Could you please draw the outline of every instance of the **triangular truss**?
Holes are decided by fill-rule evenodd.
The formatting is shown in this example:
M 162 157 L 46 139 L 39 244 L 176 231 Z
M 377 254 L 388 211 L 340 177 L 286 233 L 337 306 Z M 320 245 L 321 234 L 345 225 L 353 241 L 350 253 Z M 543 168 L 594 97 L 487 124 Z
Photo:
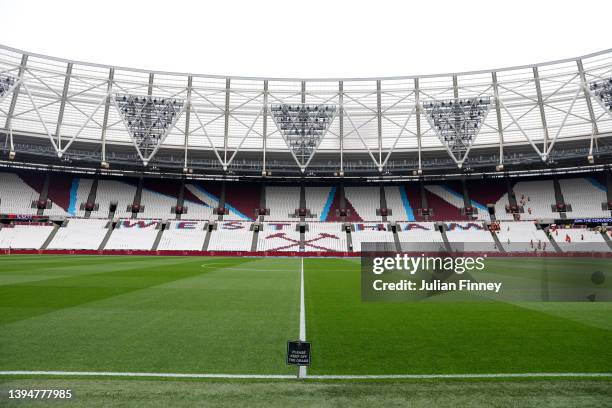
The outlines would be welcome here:
M 423 107 L 430 125 L 451 156 L 460 167 L 466 159 L 472 146 L 489 111 L 490 101 L 490 97 L 480 97 L 476 98 L 423 101 Z
M 159 148 L 182 113 L 184 106 L 183 100 L 171 98 L 163 98 L 149 95 L 144 96 L 125 94 L 116 94 L 114 98 L 114 102 L 122 118 L 137 151 L 144 165 L 148 164 Z
M 612 112 L 612 77 L 607 79 L 598 81 L 594 81 L 589 84 L 589 88 L 594 95 L 598 98 L 600 103 L 607 109 L 605 110 Z
M 325 104 L 316 105 L 302 104 L 282 104 L 270 106 L 271 115 L 285 142 L 301 170 L 304 171 L 312 159 L 322 140 L 329 128 L 335 117 L 337 110 L 335 105 Z
M 0 98 L 4 97 L 14 86 L 17 80 L 13 77 L 5 74 L 0 74 Z

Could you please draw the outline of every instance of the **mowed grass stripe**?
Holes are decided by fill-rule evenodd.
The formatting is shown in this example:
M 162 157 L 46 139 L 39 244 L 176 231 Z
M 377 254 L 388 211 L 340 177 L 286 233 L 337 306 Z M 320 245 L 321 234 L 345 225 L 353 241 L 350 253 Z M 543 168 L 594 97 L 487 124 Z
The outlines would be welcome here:
M 194 261 L 187 258 L 149 258 L 134 264 L 113 264 L 107 265 L 104 258 L 99 256 L 97 264 L 85 266 L 81 265 L 73 270 L 73 276 L 48 279 L 0 286 L 0 325 L 6 324 L 62 309 L 119 295 L 191 276 L 211 272 L 200 268 L 181 268 L 177 265 Z M 241 258 L 238 263 L 247 262 Z
M 116 257 L 109 259 L 102 259 L 98 256 L 89 256 L 88 259 L 70 259 L 67 264 L 65 256 L 63 262 L 60 260 L 45 263 L 35 262 L 13 263 L 12 265 L 4 259 L 0 258 L 0 286 L 7 285 L 50 280 L 62 278 L 79 276 L 141 268 L 151 265 L 173 264 L 179 262 L 188 262 L 191 260 L 183 258 L 166 258 L 162 260 L 156 258 L 146 257 L 140 257 L 133 259 L 130 257 L 126 257 L 122 260 Z
M 102 274 L 78 277 L 67 290 L 71 292 L 93 289 L 102 291 L 120 284 L 129 289 L 109 296 L 84 302 L 4 325 L 0 331 L 0 370 L 33 370 L 155 372 L 277 374 L 287 374 L 294 371 L 285 365 L 284 353 L 288 339 L 297 337 L 299 325 L 299 266 L 295 260 L 287 260 L 280 264 L 274 260 L 255 260 L 247 258 L 214 259 L 216 269 L 201 268 L 210 258 L 184 257 L 182 263 L 128 271 L 122 276 L 117 272 L 110 273 L 107 280 Z M 54 286 L 38 285 L 40 295 L 54 291 Z M 139 289 L 134 286 L 140 279 L 148 283 Z
M 308 336 L 313 345 L 313 362 L 308 374 L 416 374 L 566 372 L 608 372 L 612 364 L 612 331 L 578 322 L 576 314 L 582 312 L 586 318 L 590 312 L 602 310 L 597 305 L 580 304 L 570 318 L 566 318 L 506 303 L 494 302 L 429 302 L 407 303 L 362 302 L 360 296 L 360 266 L 341 260 L 319 259 L 305 259 L 307 323 Z M 560 314 L 569 304 L 559 303 Z M 344 272 L 350 264 L 354 266 L 352 272 Z M 532 263 L 535 272 L 541 266 Z M 547 308 L 554 308 L 555 304 L 549 303 Z

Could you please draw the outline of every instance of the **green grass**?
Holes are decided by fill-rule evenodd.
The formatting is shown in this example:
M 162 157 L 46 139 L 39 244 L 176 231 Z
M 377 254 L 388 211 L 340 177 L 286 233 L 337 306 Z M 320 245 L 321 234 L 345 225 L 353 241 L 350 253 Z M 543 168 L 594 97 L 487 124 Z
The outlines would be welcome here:
M 0 370 L 47 370 L 241 373 L 293 373 L 284 363 L 284 351 L 287 339 L 298 337 L 299 303 L 299 259 L 271 260 L 196 258 L 110 257 L 59 257 L 43 256 L 21 257 L 0 257 Z
M 472 381 L 369 382 L 227 381 L 179 381 L 72 379 L 12 379 L 0 384 L 0 405 L 4 407 L 147 407 L 234 407 L 238 406 L 259 407 L 370 407 L 374 406 L 395 407 L 528 407 L 532 408 L 549 407 L 566 407 L 599 408 L 612 405 L 612 386 L 606 381 L 574 381 L 570 380 L 548 381 Z M 72 389 L 74 396 L 70 401 L 28 401 L 9 400 L 7 390 L 13 388 L 33 388 Z
M 514 373 L 537 372 L 610 372 L 612 363 L 612 303 L 561 303 L 451 302 L 361 302 L 359 264 L 351 260 L 335 259 L 305 259 L 306 278 L 307 334 L 313 345 L 313 362 L 309 374 L 383 374 Z M 537 274 L 540 260 L 512 259 L 515 265 L 530 267 Z
M 45 256 L 0 256 L 0 371 L 21 370 L 257 374 L 295 374 L 295 369 L 285 365 L 286 340 L 298 338 L 299 317 L 300 260 L 296 258 L 248 258 Z M 309 374 L 450 374 L 455 373 L 612 372 L 612 303 L 484 301 L 361 302 L 358 259 L 304 259 L 307 336 L 314 350 Z M 76 398 L 65 406 L 189 406 L 205 401 L 207 406 L 272 406 L 405 405 L 407 398 L 415 406 L 487 405 L 500 406 L 612 406 L 611 379 L 570 381 L 561 379 L 518 381 L 405 381 L 401 382 L 229 381 L 192 381 L 78 378 L 56 379 L 0 377 L 0 389 L 43 387 L 76 389 Z M 521 258 L 492 260 L 497 274 L 521 279 L 540 272 L 543 260 Z M 609 269 L 607 259 L 565 259 L 544 261 L 554 270 Z M 1 394 L 0 405 L 28 404 L 5 400 Z

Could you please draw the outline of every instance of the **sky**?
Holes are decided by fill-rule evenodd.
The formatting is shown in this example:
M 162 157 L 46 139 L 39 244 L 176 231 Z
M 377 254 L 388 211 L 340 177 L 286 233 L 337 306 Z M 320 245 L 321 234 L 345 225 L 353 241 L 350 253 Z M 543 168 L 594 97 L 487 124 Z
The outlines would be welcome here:
M 612 48 L 608 21 L 612 11 L 612 1 L 523 1 L 476 0 L 396 1 L 384 0 L 368 1 L 278 0 L 234 1 L 82 0 L 78 1 L 60 0 L 0 0 L 3 17 L 0 27 L 0 44 L 31 52 L 74 60 L 151 70 L 220 75 L 307 78 L 330 77 L 369 77 L 447 73 L 515 66 L 573 57 Z

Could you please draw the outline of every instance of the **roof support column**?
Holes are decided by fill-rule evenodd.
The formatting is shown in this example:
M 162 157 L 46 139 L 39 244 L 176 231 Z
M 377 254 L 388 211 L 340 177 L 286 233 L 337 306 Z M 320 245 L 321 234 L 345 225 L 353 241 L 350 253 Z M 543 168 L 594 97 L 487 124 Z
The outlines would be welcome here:
M 263 159 L 262 176 L 267 174 L 266 166 L 267 144 L 267 130 L 268 108 L 268 80 L 264 80 L 264 89 L 263 94 L 264 98 L 263 117 L 263 127 L 262 131 L 263 141 Z
M 187 101 L 185 114 L 186 114 L 185 122 L 184 141 L 184 171 L 187 172 L 188 170 L 188 150 L 189 138 L 190 120 L 191 104 L 191 100 L 193 77 L 191 76 L 188 77 L 187 92 Z
M 419 79 L 415 77 L 414 82 L 415 94 L 416 116 L 416 128 L 417 142 L 418 164 L 418 172 L 421 173 L 422 171 L 422 166 L 421 151 L 422 147 L 421 136 L 421 111 L 420 100 Z
M 549 135 L 547 125 L 543 100 L 540 83 L 539 75 L 537 66 L 533 66 L 533 73 L 535 82 L 539 108 L 541 117 L 542 124 L 544 132 L 543 155 L 542 159 L 546 161 L 548 147 Z
M 576 60 L 576 61 L 580 77 L 585 98 L 587 106 L 592 127 L 592 134 L 589 155 L 592 155 L 593 147 L 593 143 L 597 144 L 597 136 L 599 132 L 593 108 L 592 104 L 591 95 L 588 89 L 588 85 L 585 74 L 583 64 L 581 59 Z
M 109 112 L 112 88 L 113 84 L 114 76 L 114 68 L 110 68 L 108 80 L 107 85 L 107 96 L 106 98 L 104 114 L 102 128 L 102 136 L 101 134 L 102 142 L 102 164 L 106 163 L 106 136 L 108 121 Z
M 11 126 L 13 116 L 17 101 L 21 85 L 19 82 L 13 91 L 13 93 L 5 124 L 5 129 L 12 133 L 12 124 Z M 21 81 L 25 70 L 28 58 L 28 54 L 23 54 L 22 56 L 20 65 L 18 73 L 18 80 Z
M 227 155 L 228 143 L 229 125 L 230 103 L 230 91 L 231 79 L 226 77 L 225 101 L 224 124 L 224 155 L 223 166 L 224 172 L 227 168 Z
M 343 88 L 343 81 L 339 81 L 339 134 L 340 156 L 340 176 L 343 176 L 344 172 L 344 165 L 343 161 L 344 149 L 344 123 L 343 100 L 344 93 Z
M 382 171 L 382 106 L 381 108 L 382 103 L 381 99 L 381 81 L 377 79 L 376 83 L 377 97 L 377 126 L 378 148 L 378 168 L 381 173 Z
M 60 150 L 59 154 L 61 154 L 62 145 L 61 144 L 61 129 L 68 92 L 69 89 L 70 79 L 73 67 L 73 63 L 68 63 L 67 67 L 66 72 L 60 105 L 56 127 L 55 135 L 57 139 L 57 145 L 59 150 Z
M 503 166 L 504 148 L 504 139 L 499 100 L 499 94 L 497 76 L 496 71 L 492 71 L 492 81 L 494 93 L 496 114 L 497 120 L 498 131 L 499 141 L 499 164 Z

